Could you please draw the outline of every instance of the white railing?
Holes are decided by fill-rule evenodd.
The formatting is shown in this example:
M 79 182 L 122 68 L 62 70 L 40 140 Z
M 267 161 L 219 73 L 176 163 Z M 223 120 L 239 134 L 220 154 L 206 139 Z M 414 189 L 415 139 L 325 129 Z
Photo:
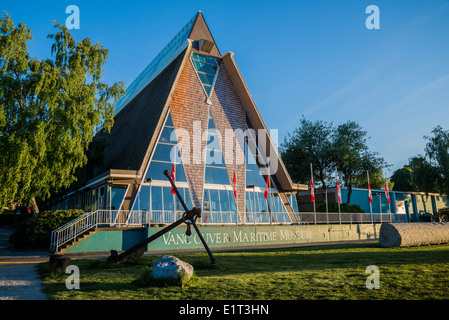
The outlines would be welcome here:
M 68 242 L 76 240 L 78 236 L 91 229 L 103 226 L 113 226 L 117 225 L 120 210 L 98 210 L 94 212 L 89 212 L 75 219 L 56 229 L 52 231 L 51 236 L 51 251 L 57 252 L 60 247 L 64 244 Z
M 299 213 L 295 213 L 295 215 L 299 220 L 299 224 L 335 224 L 342 223 L 340 224 L 365 223 L 375 223 L 398 222 L 408 222 L 406 214 L 382 213 L 325 213 L 319 212 L 315 213 L 311 212 L 303 212 Z
M 247 212 L 246 215 L 246 223 L 249 224 L 288 224 L 292 223 L 292 221 L 288 213 L 286 212 L 251 212 Z
M 169 211 L 155 210 L 151 211 L 141 210 L 99 210 L 87 213 L 52 231 L 51 238 L 51 250 L 56 253 L 61 246 L 68 242 L 76 240 L 80 235 L 89 230 L 101 227 L 111 227 L 148 226 L 156 224 L 170 224 L 178 220 L 182 217 L 183 212 L 179 211 Z M 294 213 L 300 224 L 334 224 L 339 223 L 343 224 L 362 223 L 408 222 L 405 214 L 370 213 L 324 213 L 302 212 L 300 213 Z M 251 212 L 245 213 L 246 221 L 242 223 L 239 214 L 235 212 L 202 212 L 201 221 L 197 221 L 198 224 L 209 225 L 221 225 L 276 224 L 290 224 L 293 222 L 287 212 L 275 212 L 271 213 L 263 212 Z
M 201 220 L 202 221 L 198 221 L 198 224 L 206 224 L 208 225 L 213 224 L 217 225 L 222 224 L 229 224 L 233 225 L 240 224 L 241 222 L 239 214 L 235 211 L 204 211 L 200 214 L 202 215 Z

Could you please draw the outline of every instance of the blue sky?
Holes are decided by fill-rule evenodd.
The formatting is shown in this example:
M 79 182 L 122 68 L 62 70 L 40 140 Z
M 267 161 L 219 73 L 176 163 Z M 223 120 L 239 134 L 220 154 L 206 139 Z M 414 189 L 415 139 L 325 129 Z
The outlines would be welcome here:
M 389 173 L 407 163 L 410 157 L 424 152 L 425 142 L 423 135 L 429 135 L 437 124 L 449 130 L 449 0 L 415 1 L 396 0 L 392 1 L 366 0 L 246 1 L 111 1 L 0 1 L 1 9 L 9 12 L 15 22 L 23 21 L 30 27 L 34 38 L 30 45 L 31 54 L 39 58 L 50 57 L 50 40 L 45 38 L 52 30 L 52 20 L 64 23 L 68 16 L 64 9 L 70 4 L 78 5 L 80 11 L 80 30 L 71 30 L 77 41 L 89 36 L 94 42 L 100 41 L 109 51 L 108 62 L 104 69 L 104 80 L 110 83 L 123 80 L 128 86 L 154 57 L 197 11 L 201 10 L 222 53 L 232 51 L 243 76 L 268 127 L 279 130 L 279 141 L 298 126 L 302 115 L 311 120 L 323 120 L 337 125 L 349 120 L 357 121 L 368 132 L 370 150 L 379 152 L 391 166 Z M 368 30 L 365 25 L 367 5 L 377 5 L 380 10 L 380 30 Z

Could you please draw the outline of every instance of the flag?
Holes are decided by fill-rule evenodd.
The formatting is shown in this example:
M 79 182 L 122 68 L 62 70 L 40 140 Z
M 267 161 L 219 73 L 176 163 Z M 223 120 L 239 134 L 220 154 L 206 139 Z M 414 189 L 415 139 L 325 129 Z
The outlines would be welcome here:
M 234 170 L 234 172 L 233 182 L 234 194 L 235 199 L 237 194 L 236 187 L 236 181 L 237 183 L 236 176 L 236 172 Z
M 370 186 L 369 177 L 368 171 L 367 170 L 368 184 L 368 189 L 369 203 L 372 204 L 373 202 L 372 194 Z
M 311 177 L 311 201 L 312 203 L 315 202 L 314 190 L 313 175 L 312 163 L 310 163 Z
M 338 174 L 337 172 L 336 179 L 336 185 L 338 197 L 338 203 L 341 203 L 341 192 L 338 181 Z
M 171 177 L 172 181 L 175 182 L 175 164 L 173 164 L 173 165 L 170 177 Z M 176 194 L 176 192 L 172 186 L 171 188 L 171 192 L 172 194 Z
M 265 200 L 267 199 L 268 195 L 269 178 L 269 177 L 268 173 L 267 175 L 266 184 L 264 194 Z
M 388 181 L 386 176 L 385 178 L 386 182 L 385 183 L 385 194 L 388 202 L 390 205 L 390 200 L 388 188 Z
M 311 202 L 314 202 L 315 201 L 314 190 L 313 176 L 311 176 Z

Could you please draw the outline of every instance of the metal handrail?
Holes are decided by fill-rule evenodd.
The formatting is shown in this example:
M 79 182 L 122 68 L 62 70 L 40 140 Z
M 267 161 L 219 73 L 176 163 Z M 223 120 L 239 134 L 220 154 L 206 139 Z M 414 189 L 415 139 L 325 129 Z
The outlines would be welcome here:
M 183 211 L 163 210 L 155 210 L 151 211 L 143 210 L 98 210 L 93 212 L 89 212 L 67 223 L 52 231 L 50 249 L 54 252 L 58 252 L 59 248 L 66 243 L 75 240 L 86 231 L 100 227 L 115 227 L 148 226 L 152 224 L 170 224 L 176 221 L 182 217 Z M 408 222 L 406 214 L 382 213 L 343 213 L 301 212 L 294 214 L 299 224 L 332 224 L 373 223 L 396 222 Z M 287 212 L 274 212 L 270 213 L 264 212 L 249 212 L 245 213 L 245 222 L 240 221 L 240 214 L 233 212 L 203 212 L 202 221 L 198 221 L 198 224 L 211 225 L 227 225 L 270 224 L 291 224 L 293 222 Z
M 406 214 L 386 213 L 339 213 L 331 212 L 327 213 L 319 212 L 302 212 L 298 213 L 295 213 L 295 215 L 298 220 L 300 224 L 330 224 L 341 223 L 339 224 L 368 223 L 403 222 L 408 222 L 407 216 Z

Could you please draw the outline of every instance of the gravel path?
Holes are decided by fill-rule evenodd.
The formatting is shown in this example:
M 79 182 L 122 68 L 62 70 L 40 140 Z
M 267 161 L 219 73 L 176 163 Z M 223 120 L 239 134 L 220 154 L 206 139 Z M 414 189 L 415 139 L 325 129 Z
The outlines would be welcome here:
M 0 300 L 47 300 L 46 296 L 43 292 L 41 286 L 41 281 L 35 269 L 36 264 L 27 264 L 9 265 L 0 265 Z
M 41 281 L 35 269 L 36 263 L 31 263 L 46 259 L 43 255 L 41 257 L 39 252 L 14 252 L 12 244 L 8 242 L 8 239 L 13 230 L 6 228 L 0 228 L 0 300 L 48 300 L 42 289 Z

